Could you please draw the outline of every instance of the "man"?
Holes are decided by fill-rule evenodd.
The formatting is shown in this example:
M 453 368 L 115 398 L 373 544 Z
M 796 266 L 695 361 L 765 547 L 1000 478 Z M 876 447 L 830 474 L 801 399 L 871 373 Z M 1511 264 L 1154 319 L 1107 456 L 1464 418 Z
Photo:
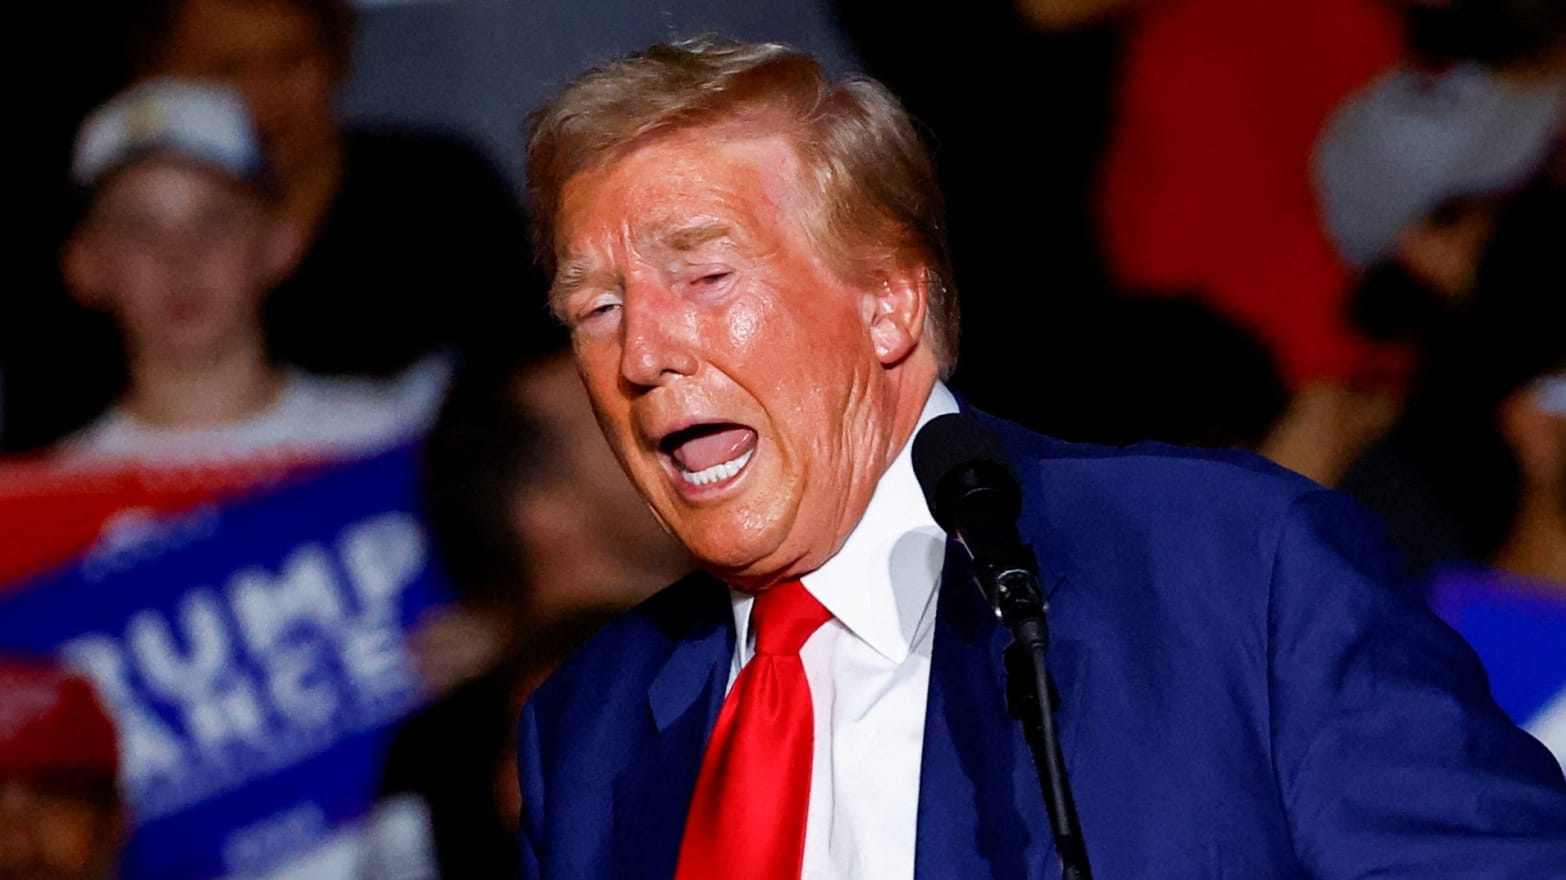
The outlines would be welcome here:
M 302 243 L 296 227 L 276 212 L 275 186 L 242 97 L 230 87 L 198 81 L 159 78 L 130 89 L 95 110 L 82 127 L 72 166 L 82 201 L 81 218 L 63 250 L 63 274 L 74 297 L 113 316 L 124 340 L 128 386 L 118 402 L 66 443 L 71 454 L 182 464 L 228 460 L 264 452 L 305 458 L 365 453 L 411 436 L 432 419 L 444 385 L 444 367 L 425 364 L 396 384 L 318 378 L 278 367 L 266 350 L 261 315 L 263 297 L 295 267 Z
M 522 711 L 519 755 L 524 873 L 531 877 L 1057 877 L 1042 799 L 1021 733 L 1005 712 L 1000 651 L 1008 639 L 924 508 L 907 450 L 919 425 L 958 406 L 941 382 L 955 354 L 955 306 L 931 161 L 894 98 L 868 80 L 829 81 L 813 60 L 777 46 L 713 43 L 656 47 L 587 73 L 531 118 L 528 164 L 541 248 L 555 274 L 552 305 L 572 331 L 580 371 L 612 448 L 660 520 L 705 568 L 611 626 L 549 680 Z M 1566 876 L 1566 788 L 1549 754 L 1507 721 L 1485 694 L 1482 672 L 1457 637 L 1388 585 L 1396 573 L 1361 514 L 1338 497 L 1250 458 L 1146 448 L 1123 452 L 1061 444 L 991 419 L 1021 475 L 1025 495 L 1020 526 L 1043 562 L 1064 751 L 1093 867 L 1104 877 Z

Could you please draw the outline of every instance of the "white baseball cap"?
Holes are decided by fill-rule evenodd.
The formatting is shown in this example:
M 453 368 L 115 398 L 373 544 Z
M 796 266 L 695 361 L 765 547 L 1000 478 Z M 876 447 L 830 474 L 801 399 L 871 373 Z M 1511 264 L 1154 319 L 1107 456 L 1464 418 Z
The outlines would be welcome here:
M 1325 226 L 1341 255 L 1353 265 L 1366 266 L 1391 253 L 1399 234 L 1449 200 L 1460 197 L 1502 194 L 1522 186 L 1543 166 L 1559 139 L 1566 116 L 1566 79 L 1556 76 L 1527 83 L 1510 81 L 1479 65 L 1465 64 L 1436 75 L 1399 67 L 1387 72 L 1344 103 L 1329 121 L 1313 155 L 1313 175 Z
M 1535 407 L 1546 413 L 1561 417 L 1566 417 L 1566 374 L 1555 373 L 1535 380 L 1530 389 Z
M 117 95 L 91 113 L 78 132 L 71 169 L 73 183 L 89 190 L 126 164 L 150 156 L 171 157 L 201 163 L 245 183 L 266 184 L 271 179 L 247 105 L 237 89 L 222 83 L 176 78 L 158 78 L 141 83 Z

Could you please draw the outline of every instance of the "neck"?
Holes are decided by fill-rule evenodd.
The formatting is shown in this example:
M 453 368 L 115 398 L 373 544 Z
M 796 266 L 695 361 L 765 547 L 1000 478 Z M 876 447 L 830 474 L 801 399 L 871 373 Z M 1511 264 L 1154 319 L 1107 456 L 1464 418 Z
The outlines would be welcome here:
M 1566 591 L 1566 510 L 1545 491 L 1528 490 L 1516 521 L 1506 542 L 1494 560 L 1496 567 L 1535 579 L 1559 583 Z
M 259 332 L 244 340 L 199 356 L 158 358 L 142 353 L 132 355 L 130 385 L 121 403 L 124 410 L 143 423 L 162 428 L 197 428 L 218 426 L 237 422 L 262 412 L 275 403 L 283 387 L 283 375 L 268 362 Z

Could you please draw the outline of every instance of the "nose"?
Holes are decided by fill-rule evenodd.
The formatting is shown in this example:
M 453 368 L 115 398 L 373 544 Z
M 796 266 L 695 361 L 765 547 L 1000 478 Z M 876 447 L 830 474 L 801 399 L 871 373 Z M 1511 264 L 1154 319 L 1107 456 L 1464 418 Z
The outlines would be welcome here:
M 694 374 L 698 365 L 694 312 L 664 285 L 653 282 L 628 283 L 621 308 L 621 375 L 632 386 L 648 388 L 665 384 L 675 378 Z
M 156 254 L 161 264 L 170 271 L 182 274 L 192 271 L 199 257 L 208 250 L 208 243 L 198 230 L 181 228 L 177 229 L 166 229 L 158 236 Z

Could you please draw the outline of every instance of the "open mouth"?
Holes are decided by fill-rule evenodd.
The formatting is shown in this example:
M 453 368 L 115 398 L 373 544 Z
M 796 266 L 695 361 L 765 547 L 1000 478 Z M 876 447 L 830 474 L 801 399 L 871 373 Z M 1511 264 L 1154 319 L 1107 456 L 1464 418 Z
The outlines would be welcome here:
M 696 425 L 673 432 L 660 441 L 660 449 L 671 461 L 680 478 L 687 484 L 696 487 L 706 487 L 718 485 L 734 478 L 742 471 L 754 455 L 757 443 L 757 434 L 753 429 L 733 423 L 709 423 Z

